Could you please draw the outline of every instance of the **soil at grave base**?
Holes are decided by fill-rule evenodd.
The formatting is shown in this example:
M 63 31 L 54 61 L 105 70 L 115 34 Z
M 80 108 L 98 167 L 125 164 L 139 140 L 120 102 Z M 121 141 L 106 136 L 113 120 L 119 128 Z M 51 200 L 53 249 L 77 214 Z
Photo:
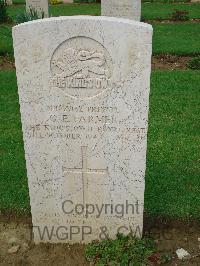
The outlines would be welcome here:
M 152 61 L 152 69 L 155 70 L 176 70 L 181 69 L 179 70 L 184 70 L 188 69 L 187 65 L 188 61 L 192 58 L 189 56 L 182 56 L 170 55 L 163 54 L 159 55 L 153 56 Z M 5 71 L 10 70 L 14 70 L 15 69 L 14 62 L 10 61 L 10 59 L 9 58 L 5 56 L 6 57 L 0 57 L 0 71 L 4 70 Z
M 153 56 L 152 61 L 152 69 L 155 70 L 184 70 L 188 69 L 187 64 L 192 57 L 188 56 L 181 56 L 165 54 L 159 54 L 161 55 Z
M 85 246 L 80 244 L 73 245 L 63 244 L 46 244 L 34 245 L 31 240 L 31 221 L 30 217 L 26 218 L 16 218 L 16 216 L 10 214 L 9 218 L 4 216 L 0 216 L 0 266 L 14 265 L 39 266 L 53 265 L 64 266 L 64 265 L 71 266 L 83 266 L 92 265 L 84 258 L 84 250 Z M 197 238 L 200 237 L 200 224 L 196 222 L 188 224 L 176 221 L 174 222 L 167 222 L 163 220 L 145 218 L 145 224 L 144 231 L 146 234 L 154 237 L 161 253 L 169 253 L 175 256 L 170 263 L 164 265 L 172 266 L 193 265 L 200 266 L 200 243 Z M 184 248 L 193 256 L 197 255 L 196 257 L 184 262 L 177 259 L 175 253 L 178 248 Z M 13 242 L 20 247 L 17 253 L 13 254 L 8 254 L 8 250 L 12 245 Z M 28 243 L 28 248 L 24 247 Z
M 15 69 L 15 67 L 14 62 L 10 60 L 7 56 L 1 56 L 0 59 L 0 71 L 6 71 Z

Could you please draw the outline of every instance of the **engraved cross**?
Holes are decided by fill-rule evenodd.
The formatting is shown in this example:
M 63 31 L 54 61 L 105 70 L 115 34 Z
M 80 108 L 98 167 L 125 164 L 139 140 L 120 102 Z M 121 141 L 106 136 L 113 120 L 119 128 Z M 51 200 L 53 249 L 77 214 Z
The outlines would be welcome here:
M 93 174 L 104 175 L 108 173 L 108 169 L 94 169 L 88 168 L 87 153 L 87 146 L 82 146 L 81 148 L 82 164 L 82 168 L 69 168 L 63 167 L 64 173 L 65 174 L 73 173 L 74 174 L 82 174 L 83 195 L 83 203 L 87 203 L 86 200 L 86 196 L 88 184 L 88 174 Z

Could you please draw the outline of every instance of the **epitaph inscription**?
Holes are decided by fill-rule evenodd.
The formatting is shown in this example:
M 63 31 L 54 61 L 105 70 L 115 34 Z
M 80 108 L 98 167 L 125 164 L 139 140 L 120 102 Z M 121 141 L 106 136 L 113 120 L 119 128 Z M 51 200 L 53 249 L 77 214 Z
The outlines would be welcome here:
M 35 242 L 62 242 L 75 243 L 80 242 L 87 243 L 96 239 L 101 240 L 102 228 L 106 228 L 108 237 L 113 238 L 119 233 L 134 233 L 140 237 L 143 225 L 144 181 L 146 162 L 147 135 L 151 58 L 151 47 L 152 31 L 151 26 L 141 23 L 122 19 L 99 17 L 79 16 L 77 17 L 62 17 L 25 23 L 14 27 L 13 33 L 15 56 L 25 152 L 34 236 Z

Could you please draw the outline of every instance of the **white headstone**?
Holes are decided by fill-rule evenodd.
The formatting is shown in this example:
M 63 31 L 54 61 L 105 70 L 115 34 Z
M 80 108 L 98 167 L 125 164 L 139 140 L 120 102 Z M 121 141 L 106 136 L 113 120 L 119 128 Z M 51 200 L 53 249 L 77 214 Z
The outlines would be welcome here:
M 21 24 L 13 28 L 14 48 L 25 150 L 35 242 L 87 242 L 105 237 L 104 233 L 110 237 L 114 237 L 119 232 L 130 233 L 130 229 L 138 235 L 142 232 L 146 158 L 149 97 L 151 64 L 152 34 L 152 29 L 150 25 L 129 20 L 105 17 L 74 16 L 47 19 Z
M 6 0 L 7 5 L 12 5 L 12 0 Z
M 63 0 L 63 3 L 73 3 L 75 1 L 73 0 Z
M 132 19 L 138 21 L 140 21 L 141 17 L 141 0 L 101 0 L 101 15 L 104 16 L 116 17 Z
M 49 17 L 49 9 L 48 0 L 26 0 L 26 11 L 29 12 L 32 10 L 37 12 L 37 14 L 41 17 Z

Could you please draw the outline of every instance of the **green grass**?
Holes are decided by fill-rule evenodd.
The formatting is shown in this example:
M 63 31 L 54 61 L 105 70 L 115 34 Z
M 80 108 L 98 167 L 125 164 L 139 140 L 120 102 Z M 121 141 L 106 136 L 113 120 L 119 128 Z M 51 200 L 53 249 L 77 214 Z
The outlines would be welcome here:
M 59 5 L 51 6 L 50 9 L 50 14 L 52 14 L 52 16 L 64 16 L 83 15 L 98 15 L 98 17 L 101 13 L 101 9 L 100 4 L 70 4 L 66 5 Z
M 188 23 L 162 24 L 154 24 L 153 49 L 153 53 L 156 54 L 165 53 L 181 55 L 193 55 L 200 54 L 200 23 L 192 23 L 186 22 Z M 142 8 L 142 16 L 146 19 L 154 19 L 160 17 L 164 19 L 168 18 L 169 13 L 176 9 L 189 10 L 191 18 L 200 18 L 200 4 L 191 4 L 185 3 L 174 4 L 152 3 L 143 3 Z M 83 14 L 92 15 L 100 15 L 100 4 L 69 4 L 67 5 L 59 5 L 51 7 L 51 12 L 53 16 L 70 15 L 79 15 Z M 0 27 L 0 55 L 7 53 L 11 53 L 12 51 L 11 26 L 7 26 L 7 30 L 2 24 Z M 10 16 L 14 17 L 21 12 L 25 12 L 25 6 L 15 6 L 13 5 L 8 8 Z
M 22 4 L 26 4 L 25 3 L 26 0 L 13 0 L 13 2 L 12 0 L 13 4 L 18 4 L 16 5 L 20 4 L 18 5 Z
M 192 18 L 200 18 L 200 4 L 196 3 L 178 3 L 174 4 L 166 3 L 143 3 L 142 6 L 142 18 L 147 20 L 148 19 L 155 19 L 159 18 L 164 19 L 169 19 L 171 15 L 172 12 L 177 9 L 178 10 L 185 10 L 189 11 L 189 17 Z M 69 4 L 65 5 L 61 4 L 61 5 L 50 6 L 50 13 L 54 16 L 59 16 L 80 15 L 100 15 L 101 11 L 99 10 L 101 9 L 100 4 Z M 8 6 L 8 8 L 10 16 L 15 17 L 18 13 L 26 11 L 25 10 L 25 6 L 19 5 Z M 21 1 L 17 0 L 16 0 L 18 4 Z
M 60 5 L 56 5 L 50 6 L 50 12 L 51 16 L 63 16 L 82 15 L 100 15 L 100 4 L 69 4 L 65 5 L 61 4 Z M 18 14 L 24 12 L 25 12 L 25 5 L 14 5 L 8 7 L 8 12 L 10 16 L 14 18 Z
M 168 19 L 171 17 L 171 13 L 175 10 L 185 10 L 189 11 L 189 17 L 192 18 L 200 18 L 200 4 L 192 4 L 184 3 L 174 4 L 152 3 L 143 3 L 142 6 L 142 16 L 145 20 L 150 19 L 155 19 L 159 18 L 164 19 Z M 100 8 L 100 4 L 84 4 L 78 5 L 72 4 L 70 5 L 61 5 L 53 6 L 50 8 L 52 16 L 71 15 L 80 15 L 84 14 L 89 15 L 100 15 L 101 13 Z
M 146 183 L 145 205 L 145 209 L 148 214 L 155 215 L 160 215 L 183 218 L 189 217 L 200 219 L 200 172 L 198 167 L 199 161 L 199 148 L 197 145 L 200 141 L 198 123 L 199 113 L 198 113 L 200 78 L 199 72 L 191 71 L 178 71 L 174 72 L 153 72 L 152 79 L 150 105 L 150 113 Z M 24 210 L 29 211 L 29 201 L 25 165 L 23 145 L 19 109 L 15 72 L 0 72 L 0 82 L 1 86 L 0 103 L 0 158 L 1 156 L 0 171 L 1 175 L 0 182 L 0 209 L 14 209 L 18 211 Z
M 192 19 L 200 18 L 200 4 L 196 3 L 175 3 L 177 4 L 169 3 L 143 3 L 142 6 L 142 18 L 146 20 L 151 20 L 159 18 L 164 19 L 169 19 L 171 16 L 172 12 L 174 12 L 174 10 L 184 10 L 189 11 L 189 17 Z
M 195 23 L 196 24 L 188 23 L 178 23 L 176 24 L 154 24 L 153 26 L 154 30 L 153 43 L 153 53 L 156 54 L 167 53 L 171 54 L 184 55 L 191 55 L 200 54 L 200 22 L 199 24 Z
M 24 154 L 20 118 L 19 108 L 16 79 L 15 76 L 15 72 L 0 72 L 0 91 L 1 89 L 0 98 L 0 166 L 0 209 L 15 209 L 21 211 L 29 209 L 29 202 L 27 184 L 26 172 Z
M 110 265 L 119 265 L 123 266 L 128 265 L 142 266 L 146 265 L 150 265 L 149 257 L 158 252 L 155 242 L 151 239 L 143 238 L 144 239 L 139 239 L 132 236 L 125 236 L 118 234 L 116 240 L 107 239 L 102 241 L 98 243 L 97 242 L 93 243 L 87 245 L 85 249 L 85 255 L 88 261 L 97 266 Z M 160 262 L 162 261 L 160 258 Z
M 0 28 L 0 55 L 4 55 L 8 53 L 11 54 L 13 53 L 13 45 L 12 36 L 11 27 L 10 25 L 8 26 L 1 25 Z
M 200 24 L 194 23 L 196 24 L 188 23 L 182 23 L 178 24 L 153 24 L 154 31 L 153 40 L 153 54 L 167 53 L 171 54 L 184 55 L 191 55 L 200 54 Z M 7 53 L 11 53 L 12 49 L 11 26 L 0 26 L 0 55 Z
M 148 155 L 145 202 L 145 208 L 147 212 L 152 215 L 159 215 L 183 218 L 190 217 L 200 219 L 200 175 L 199 158 L 200 128 L 198 124 L 199 118 L 200 96 L 199 92 L 200 84 L 200 77 L 199 72 L 183 71 L 175 72 L 154 72 L 152 76 L 152 85 L 150 107 L 149 136 L 148 141 Z
M 69 4 L 65 5 L 61 4 L 60 5 L 56 5 L 50 6 L 50 12 L 51 16 L 63 16 L 82 15 L 100 15 L 100 4 Z M 8 12 L 10 16 L 14 18 L 17 14 L 24 12 L 25 12 L 25 6 L 14 6 L 14 5 L 8 7 Z

